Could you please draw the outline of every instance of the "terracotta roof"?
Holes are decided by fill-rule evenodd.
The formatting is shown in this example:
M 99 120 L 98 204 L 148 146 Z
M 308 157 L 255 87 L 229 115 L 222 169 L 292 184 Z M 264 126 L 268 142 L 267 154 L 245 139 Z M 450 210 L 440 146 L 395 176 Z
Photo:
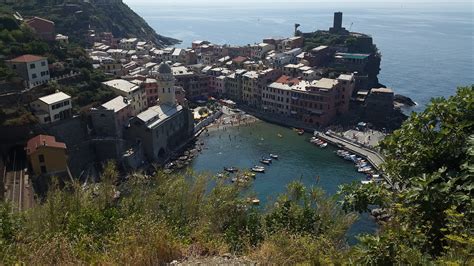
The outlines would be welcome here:
M 232 61 L 236 63 L 241 63 L 247 60 L 247 58 L 242 56 L 237 56 L 239 57 L 234 58 Z
M 27 142 L 27 146 L 26 149 L 27 155 L 30 155 L 35 152 L 38 148 L 39 147 L 44 146 L 57 148 L 66 149 L 66 147 L 65 143 L 59 142 L 56 141 L 54 136 L 44 135 L 39 135 L 32 138 Z
M 298 78 L 294 78 L 284 75 L 283 75 L 276 81 L 275 82 L 283 84 L 291 84 L 289 83 L 295 84 L 299 84 L 300 80 Z
M 9 60 L 10 62 L 23 63 L 33 62 L 41 60 L 46 58 L 44 57 L 34 55 L 26 54 L 27 55 L 23 55 L 10 60 Z

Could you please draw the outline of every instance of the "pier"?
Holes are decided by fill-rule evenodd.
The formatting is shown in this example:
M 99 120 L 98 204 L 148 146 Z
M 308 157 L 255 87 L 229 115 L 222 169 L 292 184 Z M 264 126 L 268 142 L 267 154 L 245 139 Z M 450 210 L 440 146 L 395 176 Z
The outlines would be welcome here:
M 315 136 L 325 140 L 327 142 L 340 147 L 358 155 L 365 158 L 373 167 L 379 171 L 382 171 L 381 166 L 385 161 L 383 157 L 377 152 L 373 150 L 367 148 L 359 144 L 353 142 L 342 137 L 338 136 L 334 133 L 330 131 L 324 133 L 315 131 Z M 385 174 L 382 175 L 389 185 L 393 187 L 392 180 Z

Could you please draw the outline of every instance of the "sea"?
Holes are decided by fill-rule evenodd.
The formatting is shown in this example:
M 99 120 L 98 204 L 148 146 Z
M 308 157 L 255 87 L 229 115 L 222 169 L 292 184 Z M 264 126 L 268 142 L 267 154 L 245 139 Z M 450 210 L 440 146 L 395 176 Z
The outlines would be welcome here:
M 300 30 L 307 32 L 329 28 L 332 24 L 334 11 L 344 12 L 343 26 L 352 31 L 371 35 L 382 55 L 382 62 L 378 81 L 387 86 L 393 88 L 395 92 L 412 98 L 418 104 L 405 112 L 422 112 L 432 97 L 448 97 L 455 94 L 457 86 L 474 85 L 474 24 L 472 3 L 440 3 L 436 2 L 416 4 L 410 2 L 385 4 L 377 2 L 367 3 L 346 2 L 328 3 L 285 1 L 208 1 L 150 1 L 146 3 L 128 0 L 127 4 L 146 20 L 159 34 L 182 40 L 178 47 L 189 47 L 194 40 L 207 40 L 217 44 L 243 45 L 256 43 L 267 37 L 292 37 L 295 22 L 301 24 Z M 290 129 L 263 122 L 258 122 L 248 127 L 230 128 L 226 131 L 213 131 L 201 138 L 206 147 L 191 165 L 195 171 L 216 174 L 226 166 L 249 168 L 263 155 L 276 152 L 282 158 L 271 165 L 265 174 L 258 176 L 251 188 L 262 201 L 262 205 L 271 204 L 292 180 L 299 180 L 309 186 L 320 186 L 330 195 L 335 195 L 340 185 L 364 180 L 364 176 L 358 173 L 352 164 L 342 160 L 334 154 L 335 148 L 320 149 L 308 143 L 309 135 L 299 137 Z M 350 230 L 348 237 L 350 243 L 355 243 L 357 234 L 374 232 L 378 227 L 368 215 L 362 215 Z M 279 138 L 276 134 L 282 134 L 284 138 Z
M 207 40 L 217 44 L 245 45 L 260 42 L 267 37 L 292 37 L 295 23 L 301 24 L 300 28 L 304 33 L 322 29 L 327 29 L 332 25 L 334 12 L 339 11 L 343 12 L 343 26 L 351 31 L 369 34 L 382 54 L 381 71 L 379 75 L 379 81 L 386 86 L 393 88 L 395 92 L 412 98 L 419 105 L 407 111 L 422 111 L 433 97 L 446 97 L 455 94 L 457 86 L 474 85 L 474 11 L 473 2 L 441 2 L 434 0 L 423 3 L 374 1 L 370 2 L 342 2 L 337 0 L 332 3 L 316 1 L 219 1 L 186 1 L 182 0 L 164 1 L 128 0 L 127 4 L 146 20 L 159 34 L 182 40 L 180 47 L 190 47 L 193 40 Z

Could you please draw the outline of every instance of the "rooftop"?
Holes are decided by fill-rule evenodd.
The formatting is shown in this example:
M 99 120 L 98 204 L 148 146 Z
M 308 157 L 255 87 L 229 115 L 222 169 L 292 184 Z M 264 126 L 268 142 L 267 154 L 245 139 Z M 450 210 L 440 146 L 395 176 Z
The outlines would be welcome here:
M 348 59 L 359 59 L 359 60 L 368 58 L 371 55 L 369 54 L 365 54 L 347 53 L 336 53 L 335 57 L 337 58 Z
M 66 145 L 64 143 L 56 141 L 54 136 L 44 135 L 38 135 L 28 140 L 26 148 L 27 155 L 30 155 L 36 152 L 37 148 L 45 146 L 46 147 L 51 147 L 63 149 L 66 149 Z
M 337 80 L 325 78 L 322 78 L 315 83 L 315 87 L 323 89 L 331 89 L 338 83 Z
M 393 90 L 390 88 L 372 88 L 371 91 L 371 93 L 382 93 L 393 94 Z
M 353 79 L 353 75 L 351 74 L 342 74 L 336 79 L 340 80 L 351 81 Z
M 122 96 L 117 96 L 117 97 L 103 104 L 102 107 L 109 110 L 114 110 L 115 113 L 119 112 L 119 111 L 128 106 L 129 106 L 127 99 Z
M 24 63 L 40 61 L 47 58 L 39 56 L 28 54 L 25 55 L 23 55 L 10 60 L 10 62 L 20 63 Z
M 285 75 L 282 75 L 279 79 L 275 81 L 276 83 L 287 84 L 297 84 L 301 81 L 297 78 L 293 78 Z
M 328 48 L 328 46 L 320 45 L 322 46 L 319 46 L 315 48 L 314 48 L 310 51 L 317 52 L 324 50 Z
M 143 112 L 137 115 L 137 118 L 147 125 L 148 128 L 153 128 L 157 126 L 183 109 L 181 105 L 177 105 L 173 106 L 165 104 L 161 104 L 161 105 L 152 106 Z
M 108 86 L 127 93 L 132 92 L 139 88 L 137 85 L 126 80 L 120 79 L 116 79 L 108 81 L 102 83 L 107 86 Z
M 39 98 L 39 100 L 49 105 L 66 100 L 71 98 L 70 96 L 62 92 L 58 92 L 53 94 L 52 94 Z
M 173 75 L 177 76 L 182 75 L 190 75 L 194 74 L 193 72 L 186 67 L 184 66 L 180 66 L 178 67 L 172 67 L 172 71 Z
M 247 57 L 239 56 L 237 57 L 235 57 L 232 61 L 236 63 L 241 63 L 247 60 Z

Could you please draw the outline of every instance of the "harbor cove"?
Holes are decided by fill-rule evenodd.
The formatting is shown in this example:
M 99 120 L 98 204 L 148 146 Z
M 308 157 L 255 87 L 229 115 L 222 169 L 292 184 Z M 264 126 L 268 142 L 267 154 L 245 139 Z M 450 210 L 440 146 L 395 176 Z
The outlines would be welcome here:
M 474 265 L 474 49 L 472 0 L 450 1 L 397 0 L 393 2 L 363 0 L 352 3 L 344 0 L 225 0 L 0 0 L 0 265 L 8 265 L 280 265 Z
M 332 145 L 322 148 L 309 142 L 313 136 L 312 132 L 299 135 L 294 129 L 254 119 L 251 115 L 242 114 L 240 110 L 235 116 L 241 116 L 245 118 L 241 123 L 231 122 L 231 115 L 227 113 L 218 121 L 219 125 L 214 124 L 202 132 L 197 141 L 201 151 L 196 155 L 189 167 L 197 174 L 203 174 L 223 178 L 229 183 L 240 173 L 247 172 L 255 165 L 265 166 L 265 172 L 256 174 L 247 192 L 258 200 L 263 209 L 269 204 L 273 204 L 279 195 L 284 192 L 292 181 L 298 180 L 308 187 L 320 187 L 330 196 L 336 194 L 341 184 L 358 183 L 367 179 L 366 175 L 358 172 L 352 161 L 345 160 L 336 154 L 338 147 Z M 355 243 L 355 235 L 362 233 L 368 233 L 376 230 L 376 224 L 372 217 L 363 214 L 358 221 L 351 227 L 348 237 L 350 243 Z M 270 153 L 279 157 L 267 165 L 261 163 L 261 158 L 269 158 Z M 224 169 L 229 167 L 237 168 L 239 172 L 235 173 L 228 173 Z

